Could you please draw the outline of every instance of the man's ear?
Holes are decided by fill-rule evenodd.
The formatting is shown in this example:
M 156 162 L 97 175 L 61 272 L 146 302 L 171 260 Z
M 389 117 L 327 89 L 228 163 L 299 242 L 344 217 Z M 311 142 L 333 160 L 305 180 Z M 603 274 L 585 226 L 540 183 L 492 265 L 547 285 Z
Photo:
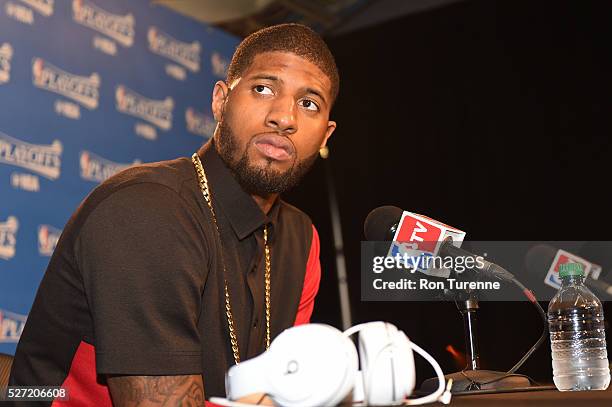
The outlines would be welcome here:
M 223 114 L 224 106 L 227 99 L 229 90 L 227 84 L 223 81 L 217 81 L 213 89 L 212 100 L 212 110 L 214 117 L 217 122 L 221 121 Z
M 328 125 L 326 131 L 325 136 L 320 147 L 321 148 L 325 147 L 329 138 L 335 130 L 337 126 L 336 122 L 334 121 L 328 121 Z

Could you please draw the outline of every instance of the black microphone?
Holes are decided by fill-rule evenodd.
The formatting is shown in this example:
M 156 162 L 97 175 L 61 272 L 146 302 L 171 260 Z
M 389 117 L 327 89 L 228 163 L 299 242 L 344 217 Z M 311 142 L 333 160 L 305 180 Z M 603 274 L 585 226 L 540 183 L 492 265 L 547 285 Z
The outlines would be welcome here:
M 364 223 L 364 233 L 367 241 L 392 241 L 399 225 L 403 211 L 402 209 L 394 206 L 381 206 L 371 211 L 368 215 Z M 481 255 L 482 261 L 482 266 L 476 265 L 473 269 L 478 273 L 506 281 L 511 281 L 515 280 L 514 275 L 500 266 L 485 260 Z M 475 255 L 461 248 L 454 246 L 449 238 L 444 241 L 440 248 L 438 255 L 441 257 L 445 257 L 449 256 L 454 258 L 461 257 L 476 257 Z
M 591 269 L 589 276 L 590 277 L 595 280 L 605 281 L 610 273 L 609 269 L 612 262 L 612 242 L 608 241 L 587 241 L 582 247 L 579 252 L 579 256 L 593 263 L 596 263 L 597 267 Z
M 403 213 L 403 210 L 395 206 L 381 206 L 371 211 L 366 218 L 364 225 L 364 234 L 367 241 L 392 241 L 399 225 L 399 222 Z
M 550 268 L 556 256 L 558 249 L 546 244 L 538 244 L 530 249 L 526 255 L 525 262 L 527 270 L 531 273 L 546 273 Z M 609 297 L 612 297 L 612 285 L 600 280 L 596 280 L 590 277 L 586 276 L 584 280 L 585 285 L 594 290 Z

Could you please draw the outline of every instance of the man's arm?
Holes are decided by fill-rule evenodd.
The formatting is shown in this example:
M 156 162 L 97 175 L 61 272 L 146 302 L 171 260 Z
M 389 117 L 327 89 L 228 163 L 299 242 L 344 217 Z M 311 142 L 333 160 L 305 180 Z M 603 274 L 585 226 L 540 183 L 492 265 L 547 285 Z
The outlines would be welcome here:
M 317 231 L 313 224 L 312 229 L 312 237 L 311 246 L 307 262 L 305 278 L 302 292 L 295 321 L 294 322 L 294 326 L 309 323 L 314 307 L 315 298 L 318 291 L 321 278 L 321 269 L 319 257 L 319 239 Z
M 125 187 L 115 192 L 97 205 L 81 229 L 75 250 L 93 320 L 96 374 L 107 376 L 112 398 L 117 406 L 197 405 L 204 406 L 200 333 L 197 321 L 202 308 L 201 297 L 206 278 L 207 248 L 197 217 L 176 192 L 162 185 L 143 183 Z
M 201 375 L 180 375 L 176 376 L 108 376 L 108 383 L 114 407 L 136 407 L 171 406 L 201 407 L 205 405 L 204 387 Z

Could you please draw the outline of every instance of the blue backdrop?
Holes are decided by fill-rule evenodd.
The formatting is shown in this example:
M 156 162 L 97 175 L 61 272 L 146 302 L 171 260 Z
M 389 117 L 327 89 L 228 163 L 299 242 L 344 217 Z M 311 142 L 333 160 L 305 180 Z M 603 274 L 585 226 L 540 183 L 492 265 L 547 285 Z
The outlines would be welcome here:
M 82 199 L 101 181 L 130 165 L 191 155 L 212 133 L 214 125 L 210 108 L 212 85 L 224 76 L 238 39 L 160 7 L 151 6 L 147 0 L 0 0 L 0 352 L 13 353 L 38 286 L 63 227 Z

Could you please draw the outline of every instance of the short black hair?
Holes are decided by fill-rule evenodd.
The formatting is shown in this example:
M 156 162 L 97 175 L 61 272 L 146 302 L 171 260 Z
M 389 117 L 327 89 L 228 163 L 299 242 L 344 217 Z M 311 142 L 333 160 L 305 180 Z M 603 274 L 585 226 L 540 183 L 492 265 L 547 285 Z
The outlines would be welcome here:
M 227 81 L 229 85 L 242 76 L 252 63 L 256 55 L 266 52 L 289 52 L 306 59 L 317 66 L 329 79 L 331 83 L 331 105 L 335 100 L 339 91 L 339 73 L 333 55 L 321 37 L 310 28 L 304 25 L 292 23 L 271 26 L 260 30 L 248 36 L 240 43 L 235 52 L 228 68 Z

